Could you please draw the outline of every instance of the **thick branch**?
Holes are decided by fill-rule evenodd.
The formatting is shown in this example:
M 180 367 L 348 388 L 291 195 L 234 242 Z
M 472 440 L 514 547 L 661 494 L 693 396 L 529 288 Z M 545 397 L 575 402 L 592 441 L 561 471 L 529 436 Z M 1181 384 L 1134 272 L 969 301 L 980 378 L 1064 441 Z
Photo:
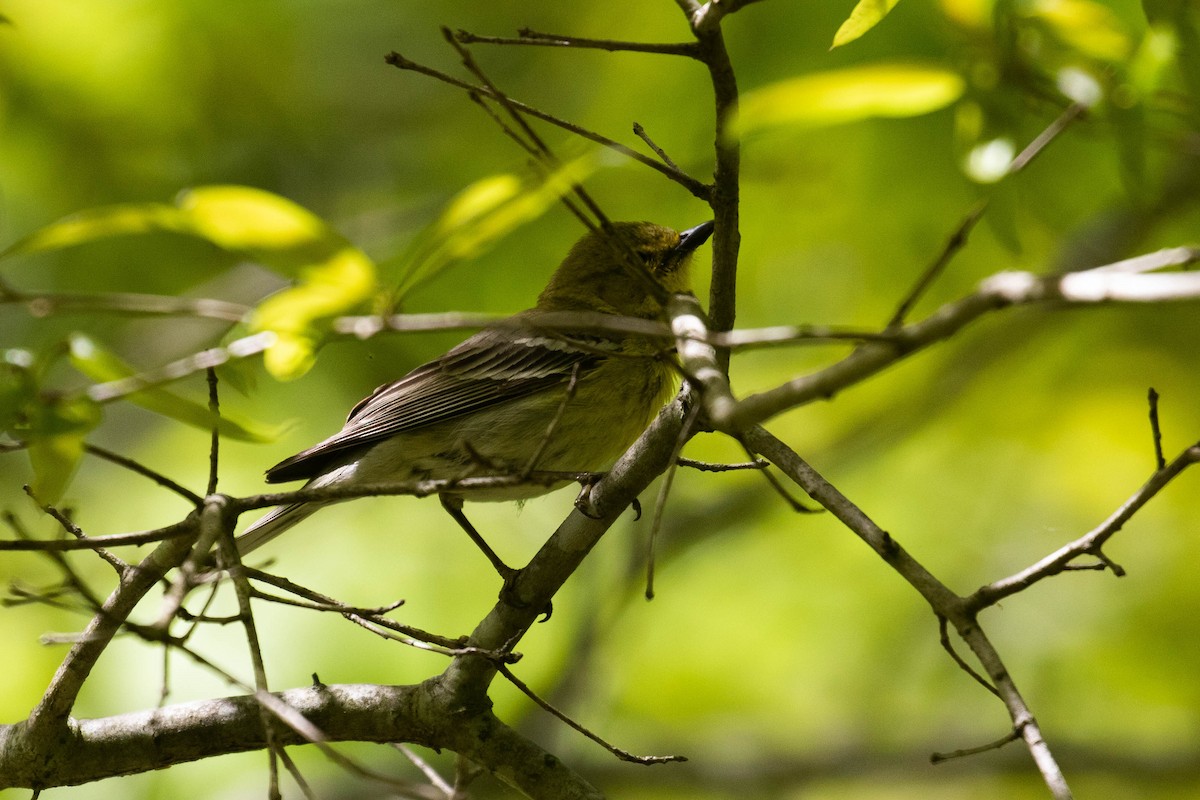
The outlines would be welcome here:
M 1197 251 L 1189 248 L 1174 248 L 1105 266 L 1064 275 L 1040 276 L 1024 272 L 1000 273 L 985 280 L 976 293 L 946 305 L 925 319 L 898 329 L 890 341 L 866 342 L 845 359 L 813 374 L 802 376 L 762 393 L 742 398 L 727 416 L 710 415 L 717 428 L 740 431 L 784 411 L 815 399 L 825 399 L 931 344 L 949 337 L 989 312 L 1014 305 L 1060 302 L 1083 304 L 1117 301 L 1128 302 L 1159 302 L 1200 298 L 1200 273 L 1140 274 L 1153 269 L 1190 263 L 1197 259 Z
M 138 773 L 214 756 L 259 749 L 266 746 L 260 704 L 252 695 L 193 702 L 99 719 L 76 721 L 52 747 L 33 752 L 24 746 L 26 723 L 0 727 L 0 788 L 36 788 L 81 784 L 117 776 Z M 327 741 L 407 742 L 431 747 L 452 749 L 491 770 L 530 797 L 551 800 L 555 798 L 594 799 L 601 795 L 559 761 L 486 713 L 468 719 L 439 704 L 437 694 L 427 686 L 321 685 L 290 690 L 273 695 L 313 724 Z M 274 734 L 281 745 L 303 744 L 307 740 L 283 725 Z

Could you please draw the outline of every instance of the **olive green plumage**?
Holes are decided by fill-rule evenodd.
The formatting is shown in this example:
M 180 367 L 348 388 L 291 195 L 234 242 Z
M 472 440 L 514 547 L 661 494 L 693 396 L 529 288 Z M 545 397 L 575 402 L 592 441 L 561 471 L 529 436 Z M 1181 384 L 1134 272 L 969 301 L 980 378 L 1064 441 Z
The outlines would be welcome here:
M 574 331 L 557 323 L 552 329 L 537 325 L 549 313 L 561 322 L 565 312 L 587 312 L 661 320 L 665 296 L 688 290 L 691 254 L 711 234 L 711 222 L 682 233 L 650 223 L 615 223 L 609 233 L 591 232 L 576 244 L 553 275 L 534 307 L 476 334 L 442 356 L 381 387 L 353 408 L 342 431 L 267 470 L 268 482 L 307 479 L 311 487 L 358 485 L 520 474 L 531 466 L 538 471 L 590 472 L 605 468 L 637 438 L 654 412 L 668 400 L 676 384 L 676 373 L 663 353 L 663 343 L 643 337 L 600 332 L 594 326 Z M 306 503 L 276 508 L 246 530 L 237 542 L 243 553 L 262 545 L 318 509 L 323 503 Z M 541 481 L 521 485 L 449 492 L 453 497 L 471 500 L 522 500 L 557 488 Z M 640 278 L 628 264 L 630 253 L 644 270 Z

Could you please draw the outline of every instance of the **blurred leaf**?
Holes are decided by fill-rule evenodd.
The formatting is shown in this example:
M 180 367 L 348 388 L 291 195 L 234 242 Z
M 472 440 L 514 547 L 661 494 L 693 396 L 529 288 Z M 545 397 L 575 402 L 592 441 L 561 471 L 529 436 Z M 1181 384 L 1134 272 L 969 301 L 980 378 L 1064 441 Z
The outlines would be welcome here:
M 513 174 L 492 175 L 473 183 L 453 198 L 439 218 L 416 238 L 401 262 L 402 276 L 395 297 L 400 299 L 415 287 L 435 276 L 454 262 L 479 255 L 501 238 L 522 225 L 535 219 L 597 169 L 601 162 L 596 150 L 563 164 L 536 183 L 530 183 Z
M 940 0 L 940 5 L 944 14 L 958 24 L 968 28 L 983 29 L 990 27 L 996 0 Z
M 25 426 L 27 422 L 25 410 L 35 402 L 37 389 L 31 370 L 33 363 L 33 356 L 29 351 L 21 349 L 8 349 L 0 352 L 0 430 L 12 431 L 19 426 Z
M 842 23 L 834 37 L 831 49 L 844 45 L 860 37 L 876 25 L 889 13 L 900 0 L 859 0 L 848 18 Z
M 1152 95 L 1161 88 L 1171 68 L 1175 65 L 1178 49 L 1178 38 L 1170 26 L 1162 24 L 1152 24 L 1146 32 L 1137 50 L 1130 61 L 1128 72 L 1128 86 L 1135 94 L 1137 99 L 1142 100 Z
M 99 406 L 85 397 L 78 397 L 68 400 L 57 400 L 53 402 L 40 402 L 34 406 L 28 431 L 24 434 L 35 476 L 32 490 L 40 503 L 53 504 L 59 500 L 72 479 L 84 452 L 84 446 L 87 434 L 99 424 L 102 415 Z
M 729 129 L 732 135 L 742 135 L 759 129 L 784 125 L 810 127 L 842 124 L 874 117 L 904 117 L 925 114 L 949 105 L 961 96 L 966 86 L 962 77 L 954 71 L 940 67 L 906 63 L 883 63 L 799 76 L 745 93 Z
M 271 374 L 282 380 L 294 379 L 310 369 L 315 359 L 315 351 L 324 335 L 317 324 L 322 320 L 356 310 L 376 292 L 376 275 L 373 262 L 358 249 L 347 246 L 328 256 L 324 261 L 313 264 L 300 270 L 299 283 L 268 298 L 258 306 L 251 319 L 251 329 L 257 331 L 269 330 L 277 334 L 277 341 L 264 353 L 264 363 Z
M 136 371 L 89 337 L 78 333 L 71 336 L 69 346 L 71 363 L 83 374 L 97 382 L 109 382 L 137 375 Z M 212 430 L 214 418 L 207 406 L 176 395 L 161 387 L 151 387 L 127 395 L 130 401 L 146 409 L 178 421 L 206 430 Z M 234 439 L 259 442 L 275 440 L 283 431 L 283 427 L 271 426 L 222 413 L 218 423 L 218 430 L 221 435 Z
M 177 208 L 159 203 L 127 204 L 90 209 L 70 215 L 19 240 L 0 253 L 0 258 L 31 253 L 61 249 L 116 236 L 147 233 L 155 231 L 190 232 L 187 219 Z
M 350 246 L 344 238 L 308 210 L 281 196 L 252 187 L 229 185 L 197 187 L 183 192 L 177 197 L 177 205 L 190 224 L 192 233 L 224 249 L 242 253 L 291 277 L 310 264 L 321 261 Z
M 310 367 L 323 333 L 316 328 L 320 320 L 357 310 L 374 295 L 377 285 L 374 265 L 370 258 L 311 212 L 283 197 L 253 187 L 222 185 L 196 188 L 179 194 L 176 204 L 127 204 L 85 211 L 45 227 L 0 253 L 0 257 L 63 248 L 114 236 L 167 231 L 199 237 L 225 250 L 239 253 L 300 281 L 297 286 L 272 296 L 259 306 L 252 319 L 253 331 L 272 330 L 280 335 L 278 344 L 265 354 L 265 363 L 270 373 L 282 379 L 297 377 Z M 173 402 L 156 409 L 162 413 L 183 413 Z M 241 433 L 260 438 L 248 430 Z
M 1194 98 L 1200 97 L 1200 31 L 1197 24 L 1200 19 L 1200 8 L 1191 0 L 1143 0 L 1143 7 L 1153 31 L 1170 30 L 1173 35 L 1177 63 L 1186 88 L 1193 98 L 1192 107 L 1195 108 Z
M 0 357 L 0 421 L 8 435 L 25 443 L 34 471 L 33 492 L 40 502 L 53 504 L 61 497 L 74 474 L 83 453 L 86 436 L 101 420 L 101 411 L 97 404 L 85 397 L 64 398 L 40 393 L 36 376 L 38 364 L 32 355 L 26 350 L 8 349 Z
M 1030 15 L 1045 22 L 1060 40 L 1086 56 L 1110 62 L 1123 61 L 1131 51 L 1131 42 L 1118 17 L 1111 9 L 1092 0 L 1038 0 L 1032 7 Z

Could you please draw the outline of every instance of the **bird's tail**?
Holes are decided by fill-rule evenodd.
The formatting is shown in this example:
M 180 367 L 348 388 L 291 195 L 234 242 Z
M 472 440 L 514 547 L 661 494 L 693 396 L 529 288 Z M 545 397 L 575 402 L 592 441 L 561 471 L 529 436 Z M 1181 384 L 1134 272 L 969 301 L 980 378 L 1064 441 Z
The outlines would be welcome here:
M 248 527 L 236 540 L 239 554 L 244 555 L 268 542 L 286 531 L 321 508 L 326 503 L 308 502 L 276 507 Z

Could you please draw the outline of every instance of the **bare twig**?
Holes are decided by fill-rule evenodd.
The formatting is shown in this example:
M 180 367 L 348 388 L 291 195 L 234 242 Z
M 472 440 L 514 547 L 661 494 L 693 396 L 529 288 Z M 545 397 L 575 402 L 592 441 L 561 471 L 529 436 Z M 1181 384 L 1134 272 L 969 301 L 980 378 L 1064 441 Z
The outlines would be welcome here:
M 1027 568 L 1011 576 L 985 585 L 964 600 L 966 608 L 976 611 L 996 603 L 1046 578 L 1064 571 L 1075 558 L 1089 554 L 1099 557 L 1102 546 L 1151 499 L 1184 470 L 1200 461 L 1200 442 L 1186 449 L 1172 461 L 1154 472 L 1148 481 L 1102 523 L 1094 529 Z M 1104 559 L 1107 567 L 1113 564 Z
M 1159 418 L 1158 408 L 1159 394 L 1152 386 L 1148 391 L 1149 418 L 1154 449 L 1156 469 L 1160 470 L 1165 469 L 1166 463 L 1162 443 L 1162 435 Z
M 662 521 L 667 498 L 679 465 L 680 453 L 693 432 L 702 408 L 701 404 L 695 403 L 688 409 L 672 452 L 668 468 L 663 476 L 656 500 L 647 541 L 646 564 L 646 579 L 644 596 L 647 601 L 654 599 L 654 585 L 656 558 L 655 548 Z
M 980 746 L 961 749 L 945 753 L 932 753 L 929 760 L 933 764 L 939 764 L 949 760 L 971 756 L 999 749 L 1010 743 L 1021 739 L 1020 733 L 1015 730 L 996 740 Z
M 977 657 L 993 683 L 1011 718 L 1014 730 L 1019 731 L 1047 786 L 1056 800 L 1068 800 L 1072 795 L 1065 778 L 1034 717 L 1003 661 L 977 621 L 972 606 L 953 592 L 907 552 L 899 543 L 786 445 L 760 427 L 745 432 L 747 446 L 769 459 L 808 494 L 842 522 L 924 597 L 936 614 L 949 620 Z
M 244 358 L 264 351 L 275 342 L 276 337 L 273 332 L 266 331 L 239 339 L 225 346 L 208 349 L 149 371 L 124 378 L 91 386 L 86 393 L 91 400 L 101 403 L 107 403 L 145 389 L 171 382 L 195 373 L 224 364 L 231 360 Z
M 654 142 L 641 124 L 637 122 L 633 122 L 633 132 L 661 159 L 663 163 L 673 169 L 678 170 L 680 169 L 665 151 Z
M 996 697 L 1000 697 L 1000 693 L 987 679 L 982 676 L 961 657 L 955 649 L 948 633 L 948 621 L 944 616 L 938 615 L 940 644 L 955 663 L 967 674 L 984 688 Z
M 170 478 L 134 460 L 93 444 L 85 443 L 84 448 L 86 452 L 116 464 L 145 477 L 174 492 L 198 507 L 203 503 L 203 498 Z
M 886 327 L 893 329 L 901 325 L 914 305 L 943 272 L 951 260 L 965 245 L 969 235 L 988 207 L 989 199 L 984 199 L 976 204 L 965 216 L 948 240 L 941 253 L 920 277 L 898 308 Z M 1086 110 L 1086 106 L 1076 103 L 1070 106 L 1038 135 L 1009 165 L 1003 176 L 1014 175 L 1023 169 L 1077 118 Z
M 600 745 L 620 760 L 645 765 L 687 761 L 687 757 L 680 755 L 658 756 L 639 756 L 617 747 L 606 741 L 582 725 L 572 719 L 536 694 L 505 665 L 501 664 L 498 668 L 500 673 L 513 685 L 539 706 L 579 733 Z
M 209 472 L 206 495 L 212 495 L 217 491 L 219 472 L 220 432 L 220 407 L 217 374 L 214 367 L 209 367 L 205 370 L 209 396 L 209 410 L 212 416 L 213 422 L 210 438 L 209 465 Z
M 547 113 L 527 104 L 508 98 L 509 104 L 523 113 L 541 120 L 613 150 L 659 172 L 682 186 L 699 199 L 707 200 L 711 194 L 711 187 L 685 174 L 673 171 L 664 164 L 612 139 Z M 488 88 L 468 83 L 445 73 L 410 60 L 398 53 L 392 52 L 386 56 L 387 63 L 400 69 L 417 72 L 477 94 L 499 100 Z
M 465 44 L 479 43 L 484 44 L 599 49 L 612 52 L 621 51 L 682 56 L 693 58 L 698 58 L 697 48 L 695 42 L 669 43 L 649 43 L 590 38 L 538 32 L 528 28 L 521 28 L 518 37 L 505 37 L 477 35 L 461 29 L 456 32 L 456 39 Z
M 61 313 L 86 313 L 105 312 L 136 315 L 185 316 L 206 318 L 235 323 L 243 320 L 253 309 L 249 306 L 220 300 L 128 293 L 106 293 L 86 294 L 19 291 L 6 284 L 0 294 L 0 303 L 25 305 L 32 316 L 46 317 Z

